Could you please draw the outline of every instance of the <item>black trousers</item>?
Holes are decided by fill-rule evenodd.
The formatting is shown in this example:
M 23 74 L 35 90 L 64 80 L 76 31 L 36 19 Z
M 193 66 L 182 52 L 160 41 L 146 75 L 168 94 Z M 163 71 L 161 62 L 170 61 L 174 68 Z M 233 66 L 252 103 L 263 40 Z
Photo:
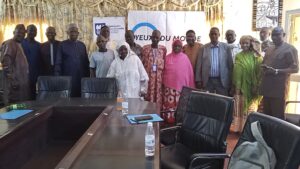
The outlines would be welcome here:
M 209 91 L 211 93 L 216 93 L 222 95 L 228 96 L 228 89 L 227 89 L 223 86 L 220 78 L 218 76 L 217 78 L 213 77 L 214 78 L 210 77 L 204 89 L 205 90 Z
M 284 98 L 276 98 L 264 97 L 263 100 L 263 113 L 268 115 L 276 117 L 284 120 L 285 119 L 284 115 L 285 111 L 286 103 Z

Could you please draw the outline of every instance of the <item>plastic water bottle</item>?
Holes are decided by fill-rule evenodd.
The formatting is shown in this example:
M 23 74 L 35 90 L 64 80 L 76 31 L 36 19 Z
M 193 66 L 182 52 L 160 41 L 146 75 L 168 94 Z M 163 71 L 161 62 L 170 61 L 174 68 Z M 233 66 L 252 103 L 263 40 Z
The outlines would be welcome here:
M 119 90 L 118 92 L 117 99 L 117 103 L 116 108 L 118 111 L 122 111 L 122 103 L 124 99 L 123 96 L 122 92 Z
M 26 109 L 27 107 L 27 105 L 23 103 L 19 104 L 13 104 L 8 106 L 7 109 L 8 110 L 13 110 Z
M 128 102 L 128 98 L 127 93 L 123 93 L 122 109 L 122 115 L 127 115 L 128 113 L 128 106 L 129 106 Z
M 147 126 L 145 137 L 145 155 L 146 157 L 150 157 L 154 156 L 155 152 L 155 136 L 153 128 L 153 123 L 148 121 Z

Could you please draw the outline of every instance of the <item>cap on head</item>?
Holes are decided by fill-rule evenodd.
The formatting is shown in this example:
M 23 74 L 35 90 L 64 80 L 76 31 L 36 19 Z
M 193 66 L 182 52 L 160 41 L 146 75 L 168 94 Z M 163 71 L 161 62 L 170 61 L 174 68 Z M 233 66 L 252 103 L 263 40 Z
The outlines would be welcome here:
M 77 28 L 78 30 L 78 28 L 77 24 L 73 23 L 72 23 L 68 25 L 67 28 L 68 31 L 73 28 Z
M 235 34 L 235 31 L 231 29 L 230 29 L 226 31 L 225 35 L 232 34 L 236 35 Z

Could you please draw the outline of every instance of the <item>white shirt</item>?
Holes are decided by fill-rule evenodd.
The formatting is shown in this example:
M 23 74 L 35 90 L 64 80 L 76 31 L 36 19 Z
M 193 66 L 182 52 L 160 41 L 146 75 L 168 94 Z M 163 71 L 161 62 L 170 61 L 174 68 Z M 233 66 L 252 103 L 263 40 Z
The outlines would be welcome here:
M 130 55 L 126 56 L 124 60 L 120 59 L 119 57 L 115 57 L 115 58 L 110 67 L 108 72 L 107 77 L 112 77 L 116 78 L 119 90 L 123 91 L 122 92 L 127 94 L 128 98 L 139 98 L 141 93 L 146 93 L 147 91 L 149 78 L 140 59 L 139 59 L 137 55 L 129 54 Z
M 236 54 L 242 51 L 241 47 L 239 43 L 233 42 L 235 43 L 229 44 L 228 45 L 230 46 L 232 54 L 233 63 L 235 63 L 235 60 Z
M 96 51 L 91 54 L 90 61 L 90 68 L 96 68 L 96 77 L 99 78 L 106 77 L 111 64 L 115 58 L 114 53 L 112 50 L 108 49 L 106 52 L 102 52 Z

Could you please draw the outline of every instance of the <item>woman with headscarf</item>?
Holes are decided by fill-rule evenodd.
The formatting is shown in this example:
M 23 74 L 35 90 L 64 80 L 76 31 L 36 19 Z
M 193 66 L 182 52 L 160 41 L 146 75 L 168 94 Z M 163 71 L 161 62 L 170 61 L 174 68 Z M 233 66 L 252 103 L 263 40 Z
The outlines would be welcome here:
M 193 69 L 190 61 L 186 54 L 185 55 L 182 51 L 182 46 L 183 46 L 181 41 L 177 39 L 173 41 L 172 48 L 172 52 L 166 56 L 164 73 L 163 74 L 163 83 L 164 87 L 163 96 L 163 109 L 164 111 L 175 110 L 179 99 L 181 90 L 183 86 L 194 87 L 195 87 Z M 174 123 L 175 118 L 173 113 L 169 113 L 163 118 L 165 119 L 167 123 Z
M 251 36 L 242 36 L 240 40 L 240 46 L 241 44 L 242 51 L 236 55 L 234 68 L 233 71 L 233 83 L 235 91 L 236 106 L 235 119 L 235 126 L 236 124 L 235 130 L 240 132 L 243 127 L 243 120 L 248 114 L 250 108 L 253 103 L 258 103 L 261 97 L 259 96 L 258 91 L 261 79 L 261 75 L 260 66 L 262 62 L 262 58 L 260 55 L 260 45 L 258 41 Z M 255 109 L 250 111 L 256 111 Z
M 116 78 L 119 90 L 123 93 L 126 93 L 128 98 L 138 98 L 146 93 L 147 93 L 147 87 L 149 78 L 140 59 L 139 58 L 135 53 L 131 51 L 129 45 L 125 42 L 121 42 L 123 43 L 118 44 L 116 49 L 117 53 L 115 58 L 110 67 L 108 72 L 107 77 L 112 77 Z

